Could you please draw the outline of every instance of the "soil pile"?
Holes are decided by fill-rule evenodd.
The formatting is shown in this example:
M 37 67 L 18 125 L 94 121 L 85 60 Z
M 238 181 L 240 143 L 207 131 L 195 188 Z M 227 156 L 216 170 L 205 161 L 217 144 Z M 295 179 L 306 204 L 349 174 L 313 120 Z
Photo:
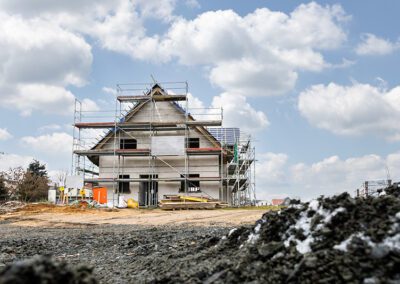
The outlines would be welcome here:
M 308 203 L 295 202 L 281 211 L 266 213 L 252 226 L 234 228 L 211 226 L 154 226 L 108 225 L 80 227 L 52 228 L 19 227 L 7 219 L 0 223 L 0 283 L 10 275 L 29 275 L 31 280 L 37 274 L 42 276 L 55 273 L 53 277 L 65 273 L 73 277 L 80 274 L 79 279 L 93 279 L 82 276 L 79 269 L 68 268 L 45 258 L 41 258 L 9 266 L 12 262 L 31 258 L 37 254 L 51 254 L 57 260 L 63 260 L 73 267 L 83 263 L 94 267 L 93 275 L 102 283 L 364 283 L 400 283 L 400 193 L 396 184 L 377 197 L 353 198 L 346 194 L 314 200 Z M 91 275 L 87 269 L 84 275 Z
M 0 204 L 0 214 L 4 214 L 8 213 L 13 212 L 21 208 L 25 207 L 26 204 L 18 201 L 10 201 Z
M 233 229 L 215 245 L 183 260 L 176 262 L 170 271 L 161 269 L 160 273 L 155 282 L 230 283 L 344 283 L 400 283 L 400 200 L 399 188 L 395 185 L 385 190 L 386 194 L 378 197 L 360 198 L 352 198 L 346 193 L 329 198 L 320 198 L 307 203 L 292 204 L 287 208 L 279 212 L 268 212 L 251 228 L 241 228 Z M 215 237 L 208 242 L 215 243 Z
M 63 262 L 58 262 L 51 258 L 43 256 L 36 256 L 31 259 L 17 262 L 16 262 L 8 266 L 0 272 L 0 284 L 31 283 L 46 283 L 50 284 L 54 283 L 87 284 L 94 284 L 99 282 L 92 276 L 92 269 L 84 266 L 79 266 L 75 268 L 71 267 Z

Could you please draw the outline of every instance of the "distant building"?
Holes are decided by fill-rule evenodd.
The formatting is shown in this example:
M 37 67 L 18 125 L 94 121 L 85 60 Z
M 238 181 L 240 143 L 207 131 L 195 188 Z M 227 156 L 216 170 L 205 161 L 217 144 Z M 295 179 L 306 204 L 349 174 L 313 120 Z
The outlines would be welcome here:
M 271 202 L 271 204 L 275 206 L 282 205 L 284 203 L 285 199 L 272 199 Z
M 264 206 L 269 205 L 269 202 L 266 200 L 256 200 L 256 206 Z

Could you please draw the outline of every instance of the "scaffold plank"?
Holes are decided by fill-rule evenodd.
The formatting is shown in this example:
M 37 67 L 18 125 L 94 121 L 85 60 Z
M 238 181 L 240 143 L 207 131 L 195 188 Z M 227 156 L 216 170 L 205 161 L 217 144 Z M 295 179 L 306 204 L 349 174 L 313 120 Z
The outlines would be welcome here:
M 111 156 L 115 155 L 124 156 L 148 156 L 150 153 L 150 149 L 117 149 L 114 153 L 114 149 L 92 149 L 88 150 L 74 150 L 73 153 L 78 155 L 87 156 Z M 186 151 L 188 155 L 220 155 L 222 150 L 219 148 L 187 148 Z
M 151 181 L 166 182 L 177 182 L 184 181 L 185 179 L 186 178 L 176 177 L 171 177 L 167 178 L 153 178 L 152 179 L 146 178 L 124 178 L 126 179 L 120 178 L 85 178 L 85 182 L 91 183 L 95 182 L 104 183 L 125 182 L 143 182 L 151 180 Z M 195 177 L 186 179 L 189 181 L 219 181 L 222 179 L 219 177 Z
M 152 96 L 144 95 L 142 96 L 119 96 L 118 95 L 117 100 L 121 102 L 138 101 L 146 101 L 150 100 L 159 101 L 185 101 L 187 97 L 185 96 L 187 95 L 154 95 Z
M 149 149 L 117 149 L 114 154 L 114 149 L 101 149 L 95 150 L 97 149 L 94 149 L 90 150 L 74 150 L 74 154 L 86 156 L 108 156 L 116 154 L 116 155 L 125 156 L 145 156 L 149 155 L 150 151 Z
M 179 127 L 180 125 L 197 126 L 222 126 L 222 120 L 206 120 L 204 121 L 176 121 L 164 122 L 160 121 L 154 122 L 121 122 L 117 123 L 113 122 L 85 122 L 75 123 L 74 126 L 78 128 L 113 128 L 116 126 L 122 129 L 127 129 L 131 128 L 140 127 L 146 128 L 147 127 L 153 131 L 152 127 Z
M 217 155 L 221 154 L 221 151 L 223 154 L 227 154 L 220 148 L 187 148 L 186 150 L 188 155 L 213 155 L 217 154 Z

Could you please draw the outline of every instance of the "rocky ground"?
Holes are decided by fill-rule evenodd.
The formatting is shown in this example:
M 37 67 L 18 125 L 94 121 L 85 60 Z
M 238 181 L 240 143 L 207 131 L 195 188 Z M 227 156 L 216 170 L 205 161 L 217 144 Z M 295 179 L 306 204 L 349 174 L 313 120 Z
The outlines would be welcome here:
M 77 281 L 70 283 L 93 283 L 97 280 L 106 283 L 378 283 L 400 283 L 400 201 L 399 188 L 391 187 L 380 197 L 352 198 L 347 193 L 329 198 L 320 198 L 307 203 L 294 204 L 278 212 L 267 212 L 254 225 L 237 227 L 164 225 L 165 226 L 100 225 L 92 226 L 88 225 L 77 228 L 33 228 L 12 226 L 5 221 L 0 225 L 0 262 L 3 266 L 16 260 L 27 259 L 36 254 L 53 255 L 53 260 L 35 259 L 30 262 L 4 267 L 0 273 L 0 283 L 4 283 L 19 269 L 40 275 L 47 270 L 58 274 L 55 268 L 61 260 L 70 264 L 60 266 L 68 271 L 71 278 L 78 276 Z M 50 267 L 34 272 L 31 267 Z M 90 267 L 95 268 L 90 275 Z
M 9 226 L 3 223 L 0 227 L 0 267 L 15 261 L 30 258 L 37 254 L 52 256 L 54 261 L 65 261 L 74 267 L 83 264 L 94 269 L 94 277 L 103 283 L 117 283 L 148 282 L 156 279 L 162 271 L 172 270 L 175 263 L 208 247 L 213 245 L 218 241 L 218 237 L 227 233 L 230 228 L 220 227 L 187 227 L 183 226 L 135 227 L 128 225 L 108 225 L 74 228 L 42 228 Z

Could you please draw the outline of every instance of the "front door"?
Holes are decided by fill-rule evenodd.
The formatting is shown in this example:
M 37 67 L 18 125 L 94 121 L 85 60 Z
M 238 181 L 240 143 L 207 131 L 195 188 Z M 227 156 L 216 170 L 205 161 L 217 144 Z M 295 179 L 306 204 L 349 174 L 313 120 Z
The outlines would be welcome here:
M 139 196 L 138 201 L 140 206 L 157 206 L 158 204 L 158 182 L 151 179 L 151 177 L 156 178 L 158 178 L 158 175 L 152 175 L 154 176 L 146 175 L 140 175 L 140 178 L 147 179 L 149 180 L 145 181 L 141 181 L 139 184 Z

